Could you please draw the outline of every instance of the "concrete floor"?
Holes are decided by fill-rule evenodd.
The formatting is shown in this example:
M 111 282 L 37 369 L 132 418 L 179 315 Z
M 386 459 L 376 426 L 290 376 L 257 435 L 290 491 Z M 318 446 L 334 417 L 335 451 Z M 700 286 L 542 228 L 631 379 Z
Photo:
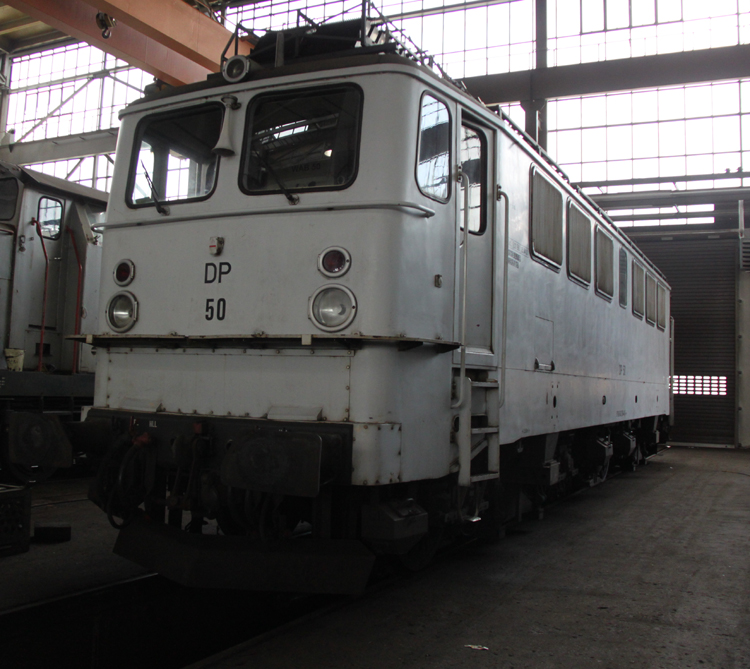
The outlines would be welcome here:
M 31 530 L 33 536 L 34 524 L 53 523 L 66 523 L 71 525 L 71 541 L 57 544 L 39 544 L 32 541 L 29 552 L 0 558 L 0 612 L 9 609 L 101 586 L 144 573 L 143 569 L 112 553 L 117 531 L 110 526 L 105 514 L 87 499 L 88 482 L 80 479 L 47 481 L 33 488 Z
M 407 666 L 413 669 L 473 668 L 533 669 L 588 668 L 750 669 L 750 451 L 692 450 L 670 449 L 633 474 L 624 474 L 547 510 L 544 521 L 527 521 L 503 540 L 452 555 L 428 571 L 332 613 L 293 628 L 256 646 L 236 649 L 193 667 L 254 667 L 266 669 L 382 668 Z

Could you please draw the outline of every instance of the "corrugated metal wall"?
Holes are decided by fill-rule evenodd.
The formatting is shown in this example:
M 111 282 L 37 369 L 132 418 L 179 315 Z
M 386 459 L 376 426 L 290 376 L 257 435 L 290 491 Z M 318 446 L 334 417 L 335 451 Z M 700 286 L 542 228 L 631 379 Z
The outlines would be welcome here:
M 696 394 L 674 394 L 675 424 L 669 440 L 679 442 L 716 444 L 735 444 L 736 295 L 736 279 L 739 262 L 738 239 L 697 240 L 639 241 L 638 245 L 666 276 L 672 288 L 671 312 L 675 322 L 674 373 L 676 377 L 726 377 L 726 395 Z M 690 384 L 700 388 L 703 384 L 691 379 Z

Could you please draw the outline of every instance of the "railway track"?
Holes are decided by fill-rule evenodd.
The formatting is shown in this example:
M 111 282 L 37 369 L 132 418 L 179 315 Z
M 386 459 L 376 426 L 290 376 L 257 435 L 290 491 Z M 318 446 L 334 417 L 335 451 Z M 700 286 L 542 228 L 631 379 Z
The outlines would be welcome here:
M 129 579 L 98 588 L 5 611 L 0 614 L 0 643 L 3 669 L 21 669 L 42 667 L 115 669 L 157 665 L 162 669 L 211 666 L 212 661 L 256 645 L 293 627 L 336 610 L 407 577 L 406 573 L 381 564 L 377 575 L 364 594 L 356 597 L 336 595 L 300 595 L 186 588 L 154 574 Z M 436 563 L 474 543 L 475 538 L 467 537 L 439 550 Z M 550 510 L 563 500 L 554 500 L 543 507 Z M 45 500 L 41 505 L 57 503 Z M 509 526 L 509 535 L 513 534 L 513 526 Z
M 109 585 L 104 587 L 3 612 L 0 616 L 0 642 L 3 669 L 22 669 L 39 667 L 109 669 L 155 666 L 166 669 L 183 667 L 283 625 L 344 598 L 329 596 L 296 596 L 232 591 L 200 590 L 186 588 L 155 575 L 150 575 Z

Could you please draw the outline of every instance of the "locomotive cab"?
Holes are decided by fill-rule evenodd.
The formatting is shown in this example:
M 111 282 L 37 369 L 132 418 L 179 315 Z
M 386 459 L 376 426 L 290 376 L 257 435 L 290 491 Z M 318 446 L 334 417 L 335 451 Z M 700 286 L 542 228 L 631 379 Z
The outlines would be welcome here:
M 0 163 L 0 341 L 4 354 L 0 359 L 0 424 L 3 428 L 0 440 L 0 467 L 4 477 L 25 483 L 35 482 L 47 477 L 57 468 L 72 466 L 74 454 L 68 429 L 79 419 L 82 406 L 92 402 L 94 391 L 94 359 L 92 349 L 66 338 L 88 331 L 95 331 L 101 251 L 92 226 L 102 221 L 107 201 L 107 193 L 6 163 Z
M 110 420 L 116 437 L 90 494 L 120 530 L 115 551 L 184 583 L 220 587 L 353 592 L 365 586 L 375 554 L 394 555 L 416 567 L 449 537 L 480 526 L 493 531 L 523 510 L 524 485 L 554 489 L 561 480 L 603 481 L 613 451 L 610 424 L 619 436 L 626 403 L 628 423 L 667 412 L 668 393 L 639 413 L 631 410 L 631 387 L 612 381 L 612 361 L 601 361 L 616 325 L 607 321 L 632 315 L 589 291 L 567 296 L 574 283 L 545 263 L 513 251 L 529 239 L 532 170 L 542 171 L 559 198 L 580 198 L 498 116 L 417 62 L 378 44 L 330 59 L 305 58 L 276 67 L 246 67 L 238 77 L 210 77 L 207 83 L 144 98 L 124 111 L 104 243 L 99 328 L 87 341 L 97 349 L 96 397 L 89 417 Z M 667 339 L 653 338 L 655 377 L 640 362 L 631 383 L 666 390 Z M 575 318 L 596 332 L 586 351 L 578 351 L 565 323 Z M 581 398 L 587 406 L 551 411 L 551 396 Z M 624 341 L 619 359 L 640 357 L 639 343 Z M 554 196 L 537 205 L 536 216 L 554 216 Z M 637 253 L 624 237 L 609 233 L 631 256 Z M 612 388 L 614 406 L 603 408 L 600 396 Z M 597 214 L 583 203 L 592 235 Z M 542 299 L 559 296 L 542 318 Z M 641 459 L 633 447 L 622 460 Z

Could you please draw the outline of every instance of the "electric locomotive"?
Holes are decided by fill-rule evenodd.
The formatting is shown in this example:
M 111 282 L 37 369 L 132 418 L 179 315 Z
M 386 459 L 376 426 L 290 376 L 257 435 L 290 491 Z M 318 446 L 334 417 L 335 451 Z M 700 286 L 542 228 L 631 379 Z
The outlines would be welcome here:
M 4 478 L 23 483 L 31 483 L 45 479 L 59 467 L 70 467 L 78 450 L 85 444 L 71 433 L 78 425 L 82 406 L 91 404 L 94 393 L 94 351 L 65 337 L 96 329 L 93 323 L 97 314 L 101 248 L 91 227 L 102 222 L 107 200 L 106 193 L 7 163 L 0 163 L 0 342 L 3 354 L 0 358 L 0 469 Z
M 670 317 L 668 284 L 656 268 L 502 113 L 493 112 L 363 17 L 361 21 L 306 26 L 263 35 L 249 57 L 235 55 L 205 82 L 147 96 L 124 109 L 106 225 L 98 332 L 86 338 L 97 350 L 96 398 L 88 418 L 109 421 L 114 438 L 90 494 L 119 529 L 115 552 L 187 585 L 272 590 L 350 592 L 363 589 L 377 555 L 391 555 L 416 569 L 446 541 L 465 532 L 494 532 L 519 515 L 579 486 L 602 482 L 614 467 L 635 467 L 663 440 L 669 408 Z

